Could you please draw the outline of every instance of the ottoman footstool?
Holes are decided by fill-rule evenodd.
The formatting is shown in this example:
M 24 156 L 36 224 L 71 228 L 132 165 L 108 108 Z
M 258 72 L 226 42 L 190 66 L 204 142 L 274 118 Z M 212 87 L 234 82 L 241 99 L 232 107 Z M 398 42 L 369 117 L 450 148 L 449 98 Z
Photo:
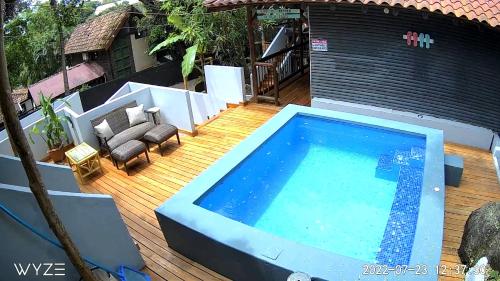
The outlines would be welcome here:
M 176 135 L 178 144 L 180 145 L 180 141 L 177 127 L 174 126 L 169 124 L 161 124 L 156 126 L 152 129 L 147 132 L 146 133 L 143 138 L 146 142 L 147 148 L 149 152 L 149 144 L 147 143 L 154 143 L 158 145 L 160 153 L 163 157 L 162 149 L 161 148 L 161 144 L 173 136 Z
M 123 162 L 127 175 L 129 175 L 129 173 L 127 165 L 127 161 L 135 157 L 138 157 L 140 154 L 145 153 L 148 163 L 150 163 L 149 157 L 147 151 L 146 145 L 142 142 L 137 140 L 131 140 L 119 146 L 111 152 L 111 157 L 118 170 L 119 168 L 119 162 Z

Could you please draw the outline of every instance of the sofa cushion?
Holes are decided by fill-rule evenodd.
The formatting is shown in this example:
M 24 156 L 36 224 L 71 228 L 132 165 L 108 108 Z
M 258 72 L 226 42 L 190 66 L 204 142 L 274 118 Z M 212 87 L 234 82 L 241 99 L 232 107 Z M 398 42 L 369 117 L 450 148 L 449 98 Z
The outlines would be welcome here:
M 129 128 L 129 122 L 127 114 L 125 109 L 128 108 L 138 106 L 135 100 L 124 105 L 114 109 L 110 112 L 107 113 L 92 120 L 91 121 L 92 126 L 94 127 L 101 123 L 105 119 L 106 119 L 114 134 L 117 134 Z
M 112 151 L 119 146 L 125 143 L 130 140 L 138 140 L 142 138 L 146 132 L 153 128 L 155 125 L 151 122 L 145 122 L 140 124 L 139 124 L 129 128 L 119 133 L 114 136 L 107 142 L 110 149 Z
M 132 158 L 146 151 L 146 145 L 140 141 L 136 140 L 131 140 L 119 146 L 114 150 L 112 151 L 111 156 L 116 160 L 120 162 L 126 162 Z
M 147 121 L 146 115 L 144 114 L 143 107 L 144 107 L 143 104 L 139 105 L 140 106 L 130 108 L 126 108 L 126 112 L 129 122 L 130 127 L 134 126 L 136 125 Z
M 106 119 L 104 119 L 100 124 L 94 127 L 94 128 L 97 133 L 99 137 L 104 138 L 108 140 L 112 137 L 114 136 L 114 134 L 108 123 Z
M 161 143 L 173 136 L 178 132 L 178 130 L 175 126 L 168 124 L 160 124 L 155 127 L 149 131 L 144 135 L 144 140 L 155 143 Z

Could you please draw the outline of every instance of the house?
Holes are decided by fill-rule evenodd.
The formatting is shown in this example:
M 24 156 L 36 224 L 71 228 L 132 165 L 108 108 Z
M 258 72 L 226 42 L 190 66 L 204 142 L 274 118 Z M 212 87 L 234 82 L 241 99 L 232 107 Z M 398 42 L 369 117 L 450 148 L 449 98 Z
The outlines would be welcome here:
M 500 105 L 500 51 L 500 1 L 463 1 L 400 0 L 392 1 L 376 1 L 362 0 L 352 1 L 328 0 L 322 1 L 206 0 L 204 5 L 213 11 L 230 9 L 246 6 L 249 11 L 251 25 L 249 35 L 255 31 L 254 20 L 255 11 L 281 7 L 301 9 L 301 13 L 310 29 L 309 43 L 310 53 L 310 90 L 312 105 L 333 109 L 350 107 L 352 112 L 365 114 L 369 111 L 388 112 L 397 111 L 424 120 L 436 118 L 455 125 L 461 130 L 469 125 L 498 132 L 500 128 L 498 109 Z M 259 58 L 254 58 L 253 70 L 258 69 Z
M 140 14 L 131 7 L 124 9 L 119 9 L 100 14 L 96 17 L 76 27 L 65 45 L 65 52 L 69 65 L 76 65 L 85 62 L 93 62 L 99 64 L 104 70 L 106 81 L 120 78 L 156 65 L 156 58 L 148 55 L 148 46 L 145 38 L 146 34 L 137 32 L 132 14 Z
M 147 54 L 148 47 L 145 37 L 145 33 L 138 33 L 134 27 L 135 23 L 131 14 L 139 14 L 132 6 L 125 8 L 118 8 L 112 11 L 102 12 L 94 18 L 76 27 L 65 45 L 65 54 L 67 59 L 69 90 L 73 92 L 87 86 L 94 86 L 114 79 L 127 77 L 131 74 L 156 65 L 156 58 Z M 64 92 L 63 75 L 61 71 L 28 87 L 30 96 L 35 105 L 39 105 L 39 97 L 40 93 L 53 98 L 62 96 Z
M 103 67 L 94 62 L 83 62 L 79 64 L 68 68 L 67 72 L 69 88 L 71 92 L 78 90 L 85 85 L 88 86 L 94 86 L 105 82 L 105 72 Z M 33 101 L 34 105 L 38 106 L 40 103 L 40 94 L 43 94 L 44 96 L 54 98 L 61 97 L 65 94 L 63 79 L 63 74 L 62 71 L 29 86 L 28 91 Z
M 28 114 L 33 111 L 34 107 L 31 98 L 28 94 L 28 89 L 24 88 L 17 88 L 19 89 L 14 89 L 11 94 L 12 96 L 13 101 L 20 116 L 20 118 L 25 115 Z M 4 127 L 3 120 L 3 115 L 0 111 L 0 130 L 3 130 L 5 126 Z

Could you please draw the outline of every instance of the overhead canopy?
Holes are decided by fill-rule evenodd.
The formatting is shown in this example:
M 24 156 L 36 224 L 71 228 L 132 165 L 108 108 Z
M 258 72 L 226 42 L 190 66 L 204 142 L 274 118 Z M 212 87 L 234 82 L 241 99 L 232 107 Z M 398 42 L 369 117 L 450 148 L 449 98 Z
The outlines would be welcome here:
M 311 0 L 205 0 L 204 5 L 208 8 L 213 10 L 222 9 L 234 8 L 245 5 L 251 5 L 294 4 L 307 3 L 312 4 L 335 3 L 369 4 L 384 5 L 396 7 L 411 8 L 419 10 L 426 10 L 432 12 L 439 12 L 446 15 L 450 14 L 459 17 L 463 17 L 468 19 L 486 23 L 493 27 L 500 27 L 500 1 L 496 0 L 321 0 L 317 1 Z
M 54 98 L 65 93 L 64 89 L 63 76 L 62 71 L 55 74 L 28 87 L 29 92 L 35 105 L 39 105 L 39 94 L 41 93 L 45 96 Z M 83 85 L 104 75 L 104 69 L 96 63 L 82 63 L 68 69 L 68 76 L 69 88 L 73 89 Z

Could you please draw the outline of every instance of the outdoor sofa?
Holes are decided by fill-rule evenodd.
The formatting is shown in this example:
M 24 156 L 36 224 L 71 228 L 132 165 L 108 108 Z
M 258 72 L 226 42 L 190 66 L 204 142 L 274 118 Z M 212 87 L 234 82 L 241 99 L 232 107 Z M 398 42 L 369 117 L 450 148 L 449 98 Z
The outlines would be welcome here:
M 152 142 L 158 144 L 161 153 L 160 144 L 176 134 L 178 143 L 180 144 L 178 130 L 175 126 L 168 124 L 161 124 L 157 125 L 145 119 L 144 121 L 137 124 L 131 124 L 127 113 L 127 109 L 137 108 L 137 101 L 132 101 L 105 114 L 90 121 L 99 144 L 101 150 L 107 152 L 116 167 L 119 168 L 119 163 L 123 163 L 128 175 L 127 161 L 144 153 L 149 163 L 149 157 L 147 153 L 149 149 L 147 142 Z M 112 136 L 107 136 L 98 128 L 102 126 L 105 120 L 112 132 Z

